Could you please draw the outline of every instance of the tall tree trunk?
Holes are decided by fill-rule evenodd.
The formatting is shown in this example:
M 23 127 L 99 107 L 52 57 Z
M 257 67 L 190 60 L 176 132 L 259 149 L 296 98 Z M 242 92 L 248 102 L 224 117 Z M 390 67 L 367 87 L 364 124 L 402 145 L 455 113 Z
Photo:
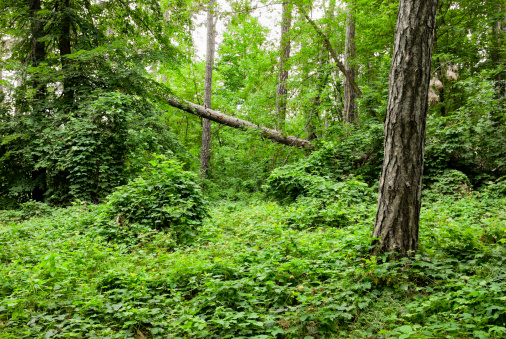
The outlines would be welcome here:
M 355 67 L 351 65 L 356 56 L 355 37 L 355 27 L 354 8 L 348 3 L 347 12 L 347 22 L 345 44 L 345 70 L 355 82 Z M 348 77 L 345 77 L 344 82 L 344 112 L 343 112 L 345 123 L 356 123 L 357 119 L 357 115 L 355 107 L 356 94 Z
M 494 67 L 499 68 L 502 64 L 504 62 L 503 57 L 502 48 L 504 36 L 506 32 L 506 25 L 504 21 L 503 5 L 498 5 L 498 15 L 499 19 L 497 20 L 492 28 L 492 44 L 491 59 Z M 498 91 L 498 97 L 502 98 L 505 92 L 505 88 L 504 81 L 506 80 L 504 75 L 504 71 L 501 70 L 497 72 L 495 77 L 496 87 Z
M 38 12 L 42 9 L 40 0 L 28 0 L 29 4 L 30 17 L 31 33 L 31 65 L 34 67 L 38 67 L 42 61 L 44 61 L 46 57 L 46 51 L 45 42 L 39 40 L 44 36 L 43 31 L 44 25 L 38 14 Z M 41 85 L 38 80 L 34 80 L 31 84 L 35 92 L 34 98 L 37 100 L 43 100 L 46 94 L 46 90 L 45 85 Z
M 73 88 L 71 70 L 70 61 L 67 57 L 67 55 L 71 54 L 71 43 L 70 34 L 71 30 L 70 9 L 70 0 L 58 0 L 57 10 L 61 16 L 61 30 L 58 45 L 63 75 L 63 101 L 66 106 L 65 110 L 71 110 L 74 100 L 74 93 L 75 89 Z
M 311 141 L 317 138 L 316 129 L 317 131 L 316 124 L 320 119 L 321 95 L 327 84 L 328 78 L 330 74 L 326 66 L 328 62 L 329 52 L 325 50 L 323 40 L 321 45 L 318 49 L 318 58 L 317 73 L 316 77 L 317 81 L 316 88 L 316 93 L 313 99 L 313 103 L 311 109 L 306 112 L 306 122 L 305 126 L 308 140 Z M 325 9 L 325 2 L 323 2 L 323 10 L 325 13 L 325 17 L 329 19 L 333 19 L 335 6 L 335 0 L 330 0 L 328 9 Z M 325 30 L 327 35 L 332 34 L 331 29 L 332 25 L 326 24 Z M 328 129 L 328 121 L 325 115 L 325 129 Z
M 391 257 L 402 257 L 414 253 L 418 247 L 419 218 L 421 205 L 422 182 L 426 119 L 428 104 L 428 92 L 437 8 L 437 0 L 400 0 L 394 43 L 393 58 L 389 78 L 389 94 L 385 124 L 384 161 L 379 185 L 378 208 L 373 233 L 374 240 L 371 252 L 375 254 L 387 252 L 394 253 Z
M 214 0 L 210 0 L 208 5 L 207 14 L 207 40 L 206 63 L 205 73 L 204 96 L 204 107 L 210 109 L 211 109 L 212 88 L 212 78 L 214 58 L 215 42 L 215 38 L 213 18 L 213 12 Z M 211 120 L 204 118 L 202 122 L 202 139 L 200 163 L 200 173 L 202 177 L 206 178 L 208 174 L 208 170 L 210 159 L 211 129 Z
M 288 66 L 290 55 L 291 44 L 290 37 L 290 33 L 292 14 L 292 5 L 289 0 L 284 0 L 282 8 L 282 21 L 281 25 L 280 54 L 279 72 L 276 96 L 276 105 L 278 117 L 276 129 L 282 131 L 284 130 L 286 117 L 287 95 L 287 90 L 286 85 L 289 73 L 288 70 Z
M 317 138 L 316 131 L 316 122 L 320 119 L 319 115 L 319 111 L 321 103 L 321 96 L 327 82 L 328 78 L 328 73 L 325 67 L 326 60 L 322 57 L 320 57 L 319 60 L 317 75 L 316 93 L 313 99 L 311 107 L 306 114 L 306 121 L 305 125 L 307 136 L 307 140 L 311 141 Z

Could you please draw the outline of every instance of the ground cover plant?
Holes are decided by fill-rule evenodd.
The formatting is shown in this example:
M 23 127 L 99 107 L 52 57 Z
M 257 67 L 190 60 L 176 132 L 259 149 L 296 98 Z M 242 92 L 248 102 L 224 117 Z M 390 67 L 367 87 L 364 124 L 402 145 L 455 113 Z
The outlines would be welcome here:
M 506 333 L 506 199 L 486 189 L 483 193 L 473 191 L 462 197 L 440 197 L 436 203 L 427 202 L 422 209 L 420 250 L 416 257 L 396 262 L 381 263 L 383 258 L 369 256 L 370 236 L 376 204 L 368 198 L 357 199 L 357 181 L 351 181 L 341 197 L 355 202 L 333 206 L 339 213 L 321 212 L 328 218 L 334 216 L 338 222 L 310 226 L 299 222 L 301 213 L 299 202 L 287 206 L 253 197 L 250 201 L 224 202 L 215 205 L 191 244 L 174 247 L 170 232 L 160 232 L 154 237 L 142 238 L 134 245 L 104 239 L 91 226 L 97 216 L 97 206 L 80 204 L 64 209 L 50 209 L 31 206 L 20 212 L 2 211 L 0 234 L 0 338 L 13 338 L 287 338 L 502 338 Z

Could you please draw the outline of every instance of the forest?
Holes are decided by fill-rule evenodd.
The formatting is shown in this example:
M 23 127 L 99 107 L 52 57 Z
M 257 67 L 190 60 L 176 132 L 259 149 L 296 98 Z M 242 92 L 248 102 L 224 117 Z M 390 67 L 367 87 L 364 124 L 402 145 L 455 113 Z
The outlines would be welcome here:
M 347 338 L 506 338 L 506 0 L 0 0 L 0 338 L 188 338 L 314 339 Z

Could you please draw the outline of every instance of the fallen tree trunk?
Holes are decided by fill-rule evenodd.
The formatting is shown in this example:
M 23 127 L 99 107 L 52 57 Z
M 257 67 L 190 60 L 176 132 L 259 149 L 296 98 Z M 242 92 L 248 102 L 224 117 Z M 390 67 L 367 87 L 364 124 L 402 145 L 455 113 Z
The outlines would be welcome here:
M 313 147 L 308 140 L 292 136 L 283 136 L 280 132 L 234 117 L 226 115 L 218 111 L 207 109 L 204 107 L 184 100 L 173 98 L 167 98 L 166 100 L 169 105 L 194 115 L 231 127 L 243 130 L 250 129 L 255 130 L 260 132 L 260 136 L 264 137 L 285 145 L 309 149 Z

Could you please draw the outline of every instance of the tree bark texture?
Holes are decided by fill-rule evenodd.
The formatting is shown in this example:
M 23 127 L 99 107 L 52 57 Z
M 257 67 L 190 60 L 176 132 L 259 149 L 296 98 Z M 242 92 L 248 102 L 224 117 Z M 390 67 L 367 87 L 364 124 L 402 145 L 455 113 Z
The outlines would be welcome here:
M 437 9 L 437 0 L 400 0 L 394 43 L 393 58 L 389 76 L 389 95 L 385 125 L 384 162 L 379 184 L 378 208 L 372 237 L 379 239 L 373 241 L 371 252 L 375 254 L 387 252 L 394 253 L 391 257 L 402 257 L 414 253 L 418 247 L 419 218 L 421 205 L 422 182 L 426 119 L 428 104 L 428 93 Z
M 345 44 L 345 69 L 351 80 L 355 81 L 355 68 L 352 63 L 356 56 L 355 37 L 355 26 L 354 9 L 348 4 L 347 11 L 347 20 Z M 344 117 L 345 123 L 357 123 L 357 117 L 355 105 L 356 95 L 351 82 L 346 76 L 344 82 Z
M 212 87 L 212 77 L 214 60 L 215 44 L 215 38 L 213 18 L 213 14 L 214 0 L 210 0 L 208 5 L 207 14 L 207 41 L 206 64 L 205 72 L 204 95 L 204 107 L 211 109 Z M 208 174 L 208 169 L 211 156 L 210 152 L 211 140 L 211 120 L 204 118 L 202 122 L 202 138 L 200 164 L 200 173 L 202 177 L 206 178 Z
M 193 103 L 174 98 L 167 98 L 166 101 L 170 106 L 177 108 L 191 114 L 231 127 L 243 130 L 247 130 L 250 129 L 254 131 L 258 131 L 262 137 L 266 138 L 285 145 L 311 149 L 311 143 L 307 140 L 291 136 L 284 136 L 278 131 L 274 130 L 234 117 L 222 113 L 218 111 L 215 111 Z
M 276 104 L 278 119 L 277 126 L 277 130 L 284 130 L 286 118 L 287 95 L 288 93 L 286 86 L 289 73 L 288 69 L 289 67 L 289 63 L 291 46 L 290 33 L 292 14 L 292 5 L 289 0 L 284 0 L 282 7 L 281 38 L 280 39 L 280 54 L 279 71 L 276 95 Z
M 29 0 L 30 23 L 31 29 L 31 53 L 30 57 L 31 61 L 31 65 L 34 67 L 38 67 L 42 61 L 44 61 L 46 57 L 46 51 L 45 42 L 40 41 L 44 34 L 44 27 L 43 23 L 38 14 L 38 12 L 42 9 L 40 0 Z M 39 81 L 36 80 L 31 83 L 32 87 L 35 91 L 35 99 L 40 100 L 44 99 L 46 93 L 45 86 L 40 85 Z

